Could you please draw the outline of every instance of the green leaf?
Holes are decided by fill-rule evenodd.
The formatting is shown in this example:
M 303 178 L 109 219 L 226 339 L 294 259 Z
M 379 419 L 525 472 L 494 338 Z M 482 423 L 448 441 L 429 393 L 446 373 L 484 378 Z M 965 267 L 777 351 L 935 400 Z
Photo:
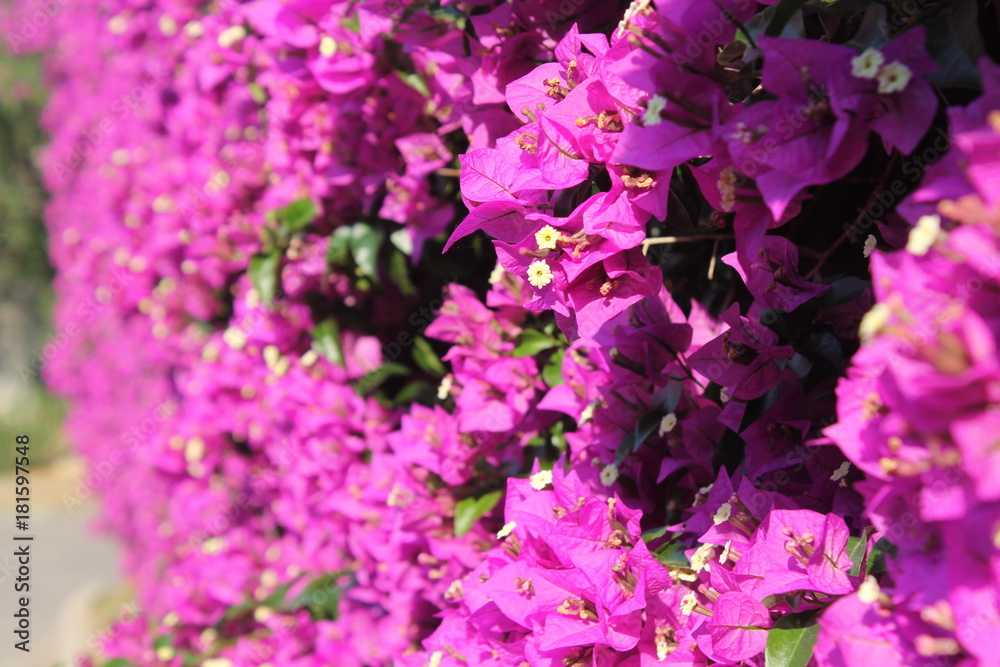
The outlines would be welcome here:
M 870 551 L 867 570 L 869 574 L 881 574 L 887 572 L 887 557 L 895 557 L 898 550 L 897 546 L 884 537 L 877 540 Z
M 765 31 L 765 35 L 776 37 L 781 35 L 785 26 L 792 17 L 806 4 L 807 0 L 782 0 L 776 7 L 772 18 Z
M 155 638 L 153 644 L 153 648 L 156 650 L 167 647 L 173 647 L 174 639 L 173 635 L 162 635 Z
M 438 356 L 429 342 L 423 336 L 417 336 L 414 340 L 414 348 L 412 353 L 414 361 L 421 369 L 428 373 L 437 377 L 443 377 L 448 371 Z
M 517 357 L 534 356 L 543 351 L 557 345 L 557 341 L 541 332 L 532 329 L 528 329 L 523 332 L 521 336 L 521 341 L 517 347 L 513 350 L 513 355 Z
M 345 267 L 350 259 L 352 230 L 349 226 L 336 228 L 333 233 L 329 238 L 326 257 L 328 262 L 331 266 Z
M 360 378 L 355 387 L 356 392 L 362 396 L 367 396 L 377 389 L 384 381 L 393 376 L 404 376 L 409 374 L 410 369 L 401 364 L 393 362 L 389 362 L 370 372 Z
M 299 199 L 289 204 L 278 211 L 277 216 L 280 223 L 285 230 L 289 232 L 297 231 L 305 227 L 317 217 L 318 212 L 314 203 L 308 199 Z
M 410 404 L 417 400 L 421 394 L 428 394 L 432 393 L 433 389 L 427 382 L 420 380 L 407 383 L 392 400 L 393 405 L 397 407 Z
M 332 317 L 317 324 L 312 333 L 312 348 L 325 357 L 333 363 L 343 366 L 344 362 L 342 349 L 340 343 L 340 336 L 339 327 L 337 323 Z
M 641 536 L 644 542 L 648 544 L 652 541 L 659 538 L 664 536 L 667 532 L 667 525 L 656 529 L 652 529 L 642 533 Z
M 555 387 L 564 384 L 565 380 L 562 371 L 565 354 L 565 349 L 560 349 L 553 354 L 546 365 L 543 367 L 542 374 L 543 379 L 549 387 Z
M 430 91 L 424 78 L 420 75 L 416 73 L 407 73 L 397 70 L 397 74 L 402 81 L 425 97 L 430 97 Z
M 344 593 L 356 584 L 355 580 L 349 571 L 345 570 L 322 575 L 308 584 L 304 590 L 288 604 L 293 609 L 307 608 L 314 620 L 337 620 L 339 613 L 339 603 Z M 340 583 L 347 577 L 349 582 Z
M 120 658 L 116 658 L 108 661 L 103 664 L 103 667 L 132 667 L 133 663 L 126 659 Z
M 472 528 L 475 522 L 496 506 L 502 496 L 502 491 L 495 491 L 478 498 L 467 498 L 457 502 L 454 519 L 454 528 L 456 537 L 460 537 L 468 533 Z
M 404 228 L 392 232 L 389 236 L 391 242 L 399 251 L 408 256 L 412 255 L 413 251 L 413 243 L 412 238 L 408 229 Z
M 812 611 L 798 614 L 787 614 L 779 619 L 768 633 L 765 651 L 765 667 L 806 667 L 812 656 L 817 639 L 819 628 Z
M 653 432 L 657 430 L 665 414 L 662 410 L 657 409 L 647 413 L 641 417 L 637 422 L 633 432 L 626 435 L 619 446 L 616 454 L 615 465 L 620 466 L 623 461 L 631 454 L 637 450 L 641 445 Z
M 378 269 L 377 262 L 379 249 L 383 240 L 383 233 L 366 223 L 357 223 L 352 227 L 351 242 L 351 253 L 357 267 L 367 276 L 377 283 L 378 279 Z
M 264 105 L 267 101 L 269 96 L 266 90 L 259 84 L 255 82 L 251 82 L 248 86 L 249 91 L 252 98 L 258 105 Z
M 685 545 L 679 542 L 668 542 L 656 550 L 653 554 L 661 564 L 669 568 L 690 568 L 690 562 L 684 553 L 686 549 Z
M 272 302 L 277 290 L 279 279 L 278 273 L 281 256 L 279 250 L 274 250 L 266 254 L 259 253 L 250 258 L 249 270 L 251 281 L 265 304 L 269 306 Z
M 399 288 L 401 292 L 404 296 L 415 296 L 418 292 L 411 279 L 409 272 L 409 264 L 405 255 L 396 249 L 391 253 L 389 264 L 389 277 Z
M 850 576 L 859 576 L 861 566 L 866 554 L 867 536 L 863 533 L 861 537 L 853 536 L 848 538 L 846 553 L 852 562 L 852 566 L 849 572 Z

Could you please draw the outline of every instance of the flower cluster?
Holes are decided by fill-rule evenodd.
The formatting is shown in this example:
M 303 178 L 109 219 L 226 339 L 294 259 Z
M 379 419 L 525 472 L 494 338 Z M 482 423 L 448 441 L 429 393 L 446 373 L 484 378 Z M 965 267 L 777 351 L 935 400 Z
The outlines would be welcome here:
M 102 526 L 124 542 L 124 569 L 136 583 L 142 614 L 101 643 L 100 657 L 147 665 L 275 666 L 785 664 L 992 665 L 1000 622 L 1000 452 L 995 444 L 1000 223 L 995 195 L 1000 69 L 989 62 L 982 39 L 960 44 L 949 25 L 965 22 L 957 3 L 884 21 L 899 3 L 662 2 L 363 0 L 257 0 L 242 2 L 80 0 L 46 15 L 47 29 L 29 31 L 32 13 L 14 10 L 3 17 L 15 47 L 45 48 L 53 92 L 44 121 L 52 136 L 42 158 L 57 295 L 53 336 L 39 364 L 50 386 L 70 400 L 69 433 L 92 470 L 80 487 L 102 498 Z

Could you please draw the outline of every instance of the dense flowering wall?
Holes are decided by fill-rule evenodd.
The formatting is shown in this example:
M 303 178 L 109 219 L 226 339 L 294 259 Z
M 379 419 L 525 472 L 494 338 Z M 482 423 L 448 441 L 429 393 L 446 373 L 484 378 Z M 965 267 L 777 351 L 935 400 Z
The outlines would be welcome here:
M 116 665 L 301 666 L 616 665 L 1000 665 L 1000 361 L 1000 74 L 977 3 L 717 0 L 545 1 L 77 0 L 8 15 L 8 47 L 48 49 L 53 95 L 44 120 L 52 137 L 44 155 L 52 260 L 57 267 L 56 335 L 36 366 L 72 404 L 69 433 L 93 468 L 84 485 L 102 497 L 103 525 L 122 540 L 142 614 L 107 633 L 100 651 Z

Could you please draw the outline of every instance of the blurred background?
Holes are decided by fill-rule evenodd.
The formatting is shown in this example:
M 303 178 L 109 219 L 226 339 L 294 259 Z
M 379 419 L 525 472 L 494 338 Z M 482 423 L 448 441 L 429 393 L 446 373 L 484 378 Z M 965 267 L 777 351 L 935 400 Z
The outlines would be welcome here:
M 41 350 L 51 336 L 50 317 L 53 301 L 43 214 L 45 199 L 34 160 L 45 139 L 38 125 L 46 95 L 39 58 L 30 56 L 14 58 L 0 49 L 0 619 L 0 665 L 7 667 L 74 665 L 76 656 L 92 647 L 101 630 L 127 609 L 130 593 L 116 578 L 117 555 L 113 544 L 93 532 L 94 500 L 81 486 L 87 470 L 71 454 L 61 430 L 66 408 L 59 399 L 49 394 L 38 371 Z M 30 435 L 30 465 L 32 558 L 31 567 L 31 653 L 14 650 L 10 622 L 16 603 L 13 582 L 17 568 L 12 549 L 15 511 L 14 471 L 15 437 L 19 434 Z

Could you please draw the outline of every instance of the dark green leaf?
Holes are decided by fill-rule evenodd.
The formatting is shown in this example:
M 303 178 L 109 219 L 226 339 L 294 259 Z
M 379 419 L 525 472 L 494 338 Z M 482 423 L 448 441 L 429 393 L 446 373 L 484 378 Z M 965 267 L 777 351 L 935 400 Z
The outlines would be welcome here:
M 412 296 L 417 295 L 418 291 L 412 282 L 409 272 L 409 263 L 405 255 L 398 250 L 394 250 L 390 256 L 389 267 L 389 276 L 393 283 L 397 285 L 404 296 Z
M 773 386 L 762 396 L 748 401 L 740 424 L 739 431 L 741 433 L 752 424 L 762 417 L 775 403 L 780 393 L 780 386 Z
M 270 306 L 276 293 L 279 280 L 278 272 L 280 263 L 281 255 L 277 250 L 273 250 L 268 254 L 256 254 L 250 259 L 249 272 L 252 283 L 266 305 Z
M 428 373 L 437 377 L 443 377 L 448 371 L 438 356 L 429 342 L 423 336 L 417 336 L 414 340 L 413 357 L 414 361 L 420 368 Z
M 615 466 L 620 466 L 623 461 L 631 454 L 637 450 L 645 440 L 657 430 L 665 414 L 662 410 L 656 409 L 645 414 L 638 421 L 633 431 L 625 436 L 618 448 L 615 461 Z
M 836 280 L 831 283 L 828 290 L 818 299 L 818 303 L 823 306 L 835 306 L 845 304 L 860 298 L 867 289 L 871 288 L 871 282 L 854 276 L 848 276 Z
M 807 0 L 782 0 L 775 7 L 774 13 L 765 31 L 765 35 L 776 37 L 781 35 L 785 26 L 794 15 L 797 12 L 806 4 Z
M 687 547 L 683 544 L 679 542 L 668 542 L 656 550 L 654 554 L 658 561 L 666 567 L 679 568 L 690 568 L 690 562 L 684 553 Z
M 305 227 L 315 219 L 318 213 L 315 205 L 310 199 L 299 199 L 289 204 L 278 212 L 278 219 L 283 228 L 289 232 L 297 231 Z
M 643 541 L 648 544 L 652 541 L 664 536 L 667 532 L 667 525 L 659 528 L 646 531 L 641 534 Z
M 343 593 L 351 588 L 355 582 L 350 572 L 346 570 L 322 575 L 308 584 L 304 590 L 288 604 L 293 609 L 307 608 L 315 620 L 336 620 L 339 614 L 339 603 Z
M 120 658 L 116 658 L 108 661 L 103 664 L 103 667 L 132 667 L 133 663 L 126 659 Z
M 846 360 L 840 342 L 833 333 L 826 331 L 815 331 L 808 334 L 796 348 L 802 355 L 814 363 L 822 361 L 839 373 L 843 372 L 846 366 Z
M 534 356 L 543 351 L 557 345 L 557 341 L 541 332 L 531 329 L 524 331 L 521 337 L 519 345 L 513 351 L 513 355 L 517 357 Z
M 378 279 L 378 269 L 377 262 L 379 249 L 383 240 L 383 233 L 366 223 L 357 223 L 352 227 L 351 246 L 351 252 L 356 265 L 363 273 L 377 283 Z
M 313 349 L 333 363 L 343 366 L 344 362 L 342 350 L 340 343 L 340 335 L 338 323 L 331 318 L 317 324 L 312 333 L 313 340 L 312 345 Z
M 153 644 L 153 648 L 157 650 L 161 648 L 172 647 L 174 642 L 174 638 L 173 635 L 163 635 L 155 638 Z
M 456 537 L 460 537 L 468 533 L 472 528 L 475 522 L 496 506 L 502 496 L 502 491 L 495 491 L 478 498 L 467 498 L 457 502 L 454 519 L 454 528 Z
M 432 394 L 433 388 L 425 381 L 419 380 L 408 383 L 404 386 L 393 399 L 393 405 L 397 407 L 410 404 L 415 401 L 423 394 Z
M 976 2 L 969 0 L 956 0 L 949 4 L 940 3 L 924 10 L 929 14 L 914 19 L 907 26 L 923 22 L 927 31 L 927 50 L 938 66 L 938 70 L 926 76 L 928 80 L 941 87 L 978 89 L 983 85 L 976 59 L 984 52 L 983 40 L 978 25 Z
M 346 266 L 350 258 L 351 248 L 351 241 L 352 231 L 351 227 L 338 227 L 329 238 L 327 252 L 327 260 L 330 265 L 342 267 Z
M 393 376 L 404 376 L 409 374 L 410 370 L 405 366 L 401 364 L 393 362 L 389 362 L 366 374 L 359 379 L 355 387 L 356 392 L 362 396 L 367 396 L 377 389 L 384 381 Z
M 787 614 L 781 617 L 769 631 L 765 651 L 765 667 L 806 667 L 812 656 L 818 635 L 819 627 L 812 612 L 806 612 L 799 614 Z
M 553 354 L 547 364 L 543 367 L 542 374 L 543 379 L 549 387 L 555 387 L 564 384 L 565 380 L 562 371 L 563 364 L 565 356 L 565 350 L 561 349 Z

